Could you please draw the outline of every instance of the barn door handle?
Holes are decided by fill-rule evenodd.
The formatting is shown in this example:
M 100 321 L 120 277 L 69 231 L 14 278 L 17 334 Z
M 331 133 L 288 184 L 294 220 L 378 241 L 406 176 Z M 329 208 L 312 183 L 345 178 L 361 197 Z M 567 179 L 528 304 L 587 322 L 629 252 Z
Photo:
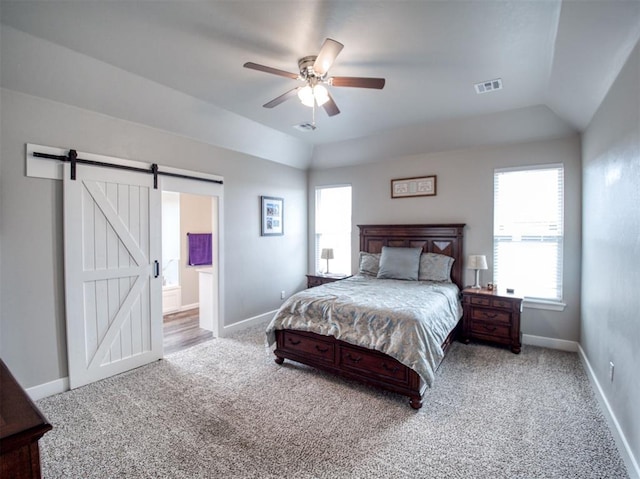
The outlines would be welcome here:
M 156 260 L 154 260 L 154 278 L 158 278 L 160 274 L 160 269 L 159 262 Z

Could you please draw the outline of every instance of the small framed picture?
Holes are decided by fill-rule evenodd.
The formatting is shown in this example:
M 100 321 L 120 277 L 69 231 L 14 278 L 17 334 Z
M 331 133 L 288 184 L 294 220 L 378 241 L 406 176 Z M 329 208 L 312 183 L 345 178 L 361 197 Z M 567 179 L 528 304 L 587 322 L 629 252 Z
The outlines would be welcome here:
M 429 176 L 395 179 L 391 180 L 391 198 L 398 198 L 422 196 L 436 196 L 436 176 L 434 175 Z
M 283 198 L 261 196 L 261 236 L 271 236 L 282 235 L 284 234 L 283 221 L 284 216 L 283 213 L 284 202 Z

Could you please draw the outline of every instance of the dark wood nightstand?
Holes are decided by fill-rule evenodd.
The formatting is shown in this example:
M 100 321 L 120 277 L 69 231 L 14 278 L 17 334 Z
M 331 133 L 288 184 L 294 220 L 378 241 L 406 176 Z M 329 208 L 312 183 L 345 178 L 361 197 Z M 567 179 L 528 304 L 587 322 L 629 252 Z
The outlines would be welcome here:
M 509 294 L 502 291 L 491 291 L 486 289 L 466 288 L 462 291 L 464 315 L 463 320 L 463 340 L 466 344 L 472 339 L 484 340 L 509 346 L 512 352 L 517 354 L 521 351 L 520 328 L 520 317 L 522 309 L 523 297 L 513 294 Z
M 317 286 L 328 283 L 341 280 L 350 276 L 346 275 L 322 274 L 318 273 L 318 274 L 306 274 L 307 280 L 307 288 L 311 288 Z

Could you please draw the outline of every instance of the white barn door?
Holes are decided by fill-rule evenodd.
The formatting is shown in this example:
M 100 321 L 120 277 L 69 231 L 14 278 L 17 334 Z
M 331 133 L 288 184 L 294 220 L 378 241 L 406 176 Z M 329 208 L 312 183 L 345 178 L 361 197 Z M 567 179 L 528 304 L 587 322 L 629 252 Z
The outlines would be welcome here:
M 153 190 L 153 176 L 149 174 L 83 165 L 77 165 L 76 180 L 70 180 L 70 164 L 64 164 L 64 218 L 66 311 L 69 381 L 72 389 L 140 366 L 161 358 L 163 353 L 162 338 L 161 279 L 156 262 L 160 260 L 161 248 L 160 210 L 161 206 L 160 190 Z

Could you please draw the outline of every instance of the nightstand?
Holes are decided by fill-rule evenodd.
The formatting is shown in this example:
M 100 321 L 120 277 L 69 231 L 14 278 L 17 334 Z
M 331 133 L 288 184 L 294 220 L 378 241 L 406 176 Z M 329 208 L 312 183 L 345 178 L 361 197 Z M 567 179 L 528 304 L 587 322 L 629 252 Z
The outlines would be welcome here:
M 463 341 L 468 344 L 471 339 L 476 339 L 510 346 L 512 353 L 520 353 L 521 349 L 520 332 L 520 317 L 522 309 L 523 297 L 513 294 L 509 294 L 502 291 L 491 291 L 486 289 L 466 288 L 462 291 L 464 315 L 463 320 Z
M 307 280 L 307 288 L 310 288 L 324 284 L 344 279 L 350 276 L 345 275 L 329 274 L 322 274 L 319 273 L 315 274 L 306 274 Z

